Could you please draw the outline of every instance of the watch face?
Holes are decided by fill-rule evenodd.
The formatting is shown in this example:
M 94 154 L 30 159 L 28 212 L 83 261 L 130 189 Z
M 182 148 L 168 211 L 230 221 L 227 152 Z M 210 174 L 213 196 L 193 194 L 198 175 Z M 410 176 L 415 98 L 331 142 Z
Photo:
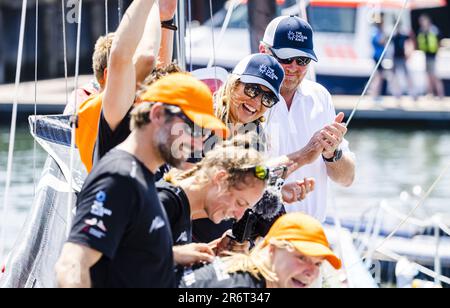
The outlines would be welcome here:
M 343 151 L 341 150 L 337 150 L 335 154 L 335 159 L 333 160 L 337 161 L 341 159 L 343 155 Z

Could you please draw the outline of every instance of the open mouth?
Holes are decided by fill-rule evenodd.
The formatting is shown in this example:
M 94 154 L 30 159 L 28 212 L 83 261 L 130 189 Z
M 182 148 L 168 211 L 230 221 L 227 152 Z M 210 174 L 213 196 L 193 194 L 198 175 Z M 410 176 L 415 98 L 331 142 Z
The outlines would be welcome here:
M 246 104 L 243 104 L 243 109 L 248 113 L 251 115 L 252 115 L 256 114 L 257 110 L 254 108 Z
M 298 280 L 294 278 L 292 278 L 292 282 L 295 288 L 306 288 L 307 286 L 308 285 L 304 283 L 299 280 Z

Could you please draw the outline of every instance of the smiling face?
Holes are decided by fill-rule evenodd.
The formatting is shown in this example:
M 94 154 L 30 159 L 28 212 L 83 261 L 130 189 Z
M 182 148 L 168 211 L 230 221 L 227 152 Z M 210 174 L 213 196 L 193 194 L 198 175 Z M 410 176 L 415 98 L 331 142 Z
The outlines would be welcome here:
M 272 261 L 273 269 L 278 278 L 278 282 L 276 283 L 276 287 L 281 288 L 308 288 L 318 279 L 320 272 L 320 268 L 324 260 L 322 257 L 309 257 L 304 255 L 293 249 L 279 248 L 272 245 L 271 248 Z
M 296 91 L 302 82 L 305 78 L 308 72 L 309 65 L 303 66 L 298 65 L 295 60 L 290 64 L 281 64 L 285 72 L 285 77 L 284 81 L 282 85 L 282 91 L 283 93 L 287 92 L 288 93 L 294 91 Z
M 230 118 L 234 123 L 245 124 L 254 122 L 264 116 L 268 108 L 262 104 L 262 95 L 259 95 L 253 99 L 245 94 L 245 84 L 238 81 L 236 86 L 232 92 L 231 98 L 230 109 Z M 270 92 L 268 88 L 262 85 L 261 87 L 263 91 Z
M 264 182 L 249 175 L 245 181 L 234 186 L 229 186 L 226 173 L 217 175 L 212 188 L 208 190 L 205 202 L 205 210 L 209 219 L 218 224 L 226 220 L 233 219 L 240 220 L 244 215 L 246 210 L 254 206 L 262 197 L 266 186 Z

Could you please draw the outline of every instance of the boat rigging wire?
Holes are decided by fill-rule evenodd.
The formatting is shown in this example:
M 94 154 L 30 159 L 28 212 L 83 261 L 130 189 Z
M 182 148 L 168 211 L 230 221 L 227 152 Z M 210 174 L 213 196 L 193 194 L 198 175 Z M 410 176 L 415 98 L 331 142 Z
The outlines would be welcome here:
M 105 30 L 106 36 L 109 32 L 109 15 L 108 0 L 105 0 Z
M 397 30 L 399 26 L 403 16 L 411 0 L 404 0 L 403 6 L 398 17 L 393 29 L 385 46 L 383 50 L 382 54 L 380 58 L 376 64 L 370 77 L 357 103 L 351 113 L 346 123 L 347 128 L 352 121 L 370 86 L 380 66 L 381 66 L 390 45 Z
M 67 227 L 67 235 L 68 237 L 72 219 L 73 200 L 73 177 L 76 146 L 75 144 L 77 123 L 78 96 L 75 92 L 73 114 L 71 120 L 71 137 L 70 158 L 69 187 L 71 190 L 68 195 L 68 206 L 70 207 L 67 213 L 66 223 Z M 80 0 L 78 10 L 77 33 L 76 54 L 75 75 L 74 88 L 76 93 L 78 87 L 80 54 L 81 30 L 83 0 Z
M 6 225 L 9 208 L 9 198 L 13 167 L 13 158 L 15 143 L 17 119 L 17 115 L 19 94 L 19 88 L 21 76 L 22 61 L 24 46 L 24 38 L 26 22 L 27 5 L 28 1 L 26 0 L 22 0 L 22 7 L 19 39 L 18 48 L 18 52 L 16 68 L 15 86 L 12 113 L 10 135 L 6 175 L 4 195 L 2 215 L 2 219 L 0 227 L 1 230 L 0 235 L 0 263 L 3 259 L 6 247 Z
M 61 0 L 62 10 L 62 23 L 63 41 L 63 45 L 64 63 L 64 67 L 65 87 L 65 100 L 66 106 L 67 106 L 69 99 L 69 95 L 68 74 L 68 69 L 67 48 L 66 26 L 65 11 L 65 5 L 64 0 Z
M 38 50 L 39 44 L 38 46 L 39 32 L 39 0 L 36 0 L 35 15 L 35 57 L 34 86 L 34 116 L 37 117 L 37 105 L 38 71 Z M 36 179 L 37 161 L 36 163 L 37 147 L 37 141 L 33 137 L 33 191 L 36 196 L 36 188 L 37 186 Z M 33 132 L 36 136 L 36 124 L 34 121 L 33 126 Z
M 450 168 L 450 163 L 446 168 L 445 167 L 439 176 L 431 186 L 424 196 L 419 201 L 418 203 L 408 214 L 401 222 L 382 242 L 375 250 L 376 251 L 377 251 L 389 240 L 397 233 L 400 229 L 414 214 L 417 210 L 419 208 L 423 205 L 428 198 L 435 189 L 439 183 L 444 177 Z
M 234 10 L 239 3 L 241 1 L 237 0 L 233 0 L 228 3 L 229 7 L 227 11 L 227 13 L 218 38 L 217 46 L 214 46 L 214 51 L 216 47 L 220 47 L 222 43 L 225 34 L 228 29 L 231 19 Z M 215 52 L 214 55 L 209 61 L 207 67 L 210 68 L 214 66 L 215 66 L 216 59 L 215 56 Z M 214 30 L 213 32 L 213 38 L 214 36 Z
M 189 51 L 190 49 L 189 56 L 190 70 L 188 71 L 192 72 L 193 71 L 193 67 L 192 58 L 193 60 L 192 51 L 192 10 L 192 0 L 188 0 L 188 17 L 189 25 L 188 23 L 189 39 Z

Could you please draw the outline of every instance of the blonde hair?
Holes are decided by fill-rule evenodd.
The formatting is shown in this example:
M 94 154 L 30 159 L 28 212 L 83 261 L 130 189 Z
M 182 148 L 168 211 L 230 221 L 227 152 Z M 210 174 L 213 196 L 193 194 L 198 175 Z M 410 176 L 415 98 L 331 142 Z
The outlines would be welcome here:
M 268 245 L 267 241 L 262 241 L 248 254 L 244 254 L 228 253 L 229 256 L 224 258 L 223 261 L 225 265 L 226 272 L 229 274 L 240 272 L 247 272 L 257 279 L 263 278 L 266 281 L 273 282 L 277 282 L 278 278 L 271 265 L 268 259 L 268 249 L 272 246 L 281 249 L 285 249 L 289 251 L 294 251 L 295 249 L 291 243 L 287 241 L 270 240 Z
M 102 85 L 105 82 L 104 77 L 104 71 L 108 66 L 108 62 L 109 56 L 114 38 L 116 33 L 110 33 L 105 36 L 101 36 L 97 41 L 95 45 L 92 62 L 93 62 L 93 71 L 95 75 L 97 82 Z
M 240 83 L 240 76 L 234 74 L 229 76 L 227 81 L 214 95 L 215 113 L 217 118 L 221 119 L 225 123 L 230 123 L 230 112 L 233 92 L 236 90 Z
M 175 185 L 179 182 L 189 178 L 196 177 L 197 183 L 202 184 L 209 183 L 214 174 L 221 169 L 228 173 L 228 181 L 229 187 L 235 188 L 243 184 L 250 185 L 250 179 L 260 181 L 254 175 L 254 170 L 247 170 L 264 164 L 264 158 L 262 154 L 256 150 L 253 146 L 257 140 L 257 135 L 253 133 L 249 133 L 244 135 L 239 135 L 230 140 L 221 143 L 215 146 L 215 148 L 206 154 L 205 158 L 191 169 L 185 172 L 181 172 L 177 170 L 173 169 L 164 177 L 166 181 Z
M 239 75 L 232 74 L 227 81 L 214 95 L 215 114 L 217 118 L 221 119 L 224 123 L 228 124 L 232 122 L 230 120 L 231 106 L 234 92 L 241 83 Z M 256 121 L 261 123 L 266 121 L 265 117 L 263 116 Z M 243 124 L 248 124 L 247 122 Z

